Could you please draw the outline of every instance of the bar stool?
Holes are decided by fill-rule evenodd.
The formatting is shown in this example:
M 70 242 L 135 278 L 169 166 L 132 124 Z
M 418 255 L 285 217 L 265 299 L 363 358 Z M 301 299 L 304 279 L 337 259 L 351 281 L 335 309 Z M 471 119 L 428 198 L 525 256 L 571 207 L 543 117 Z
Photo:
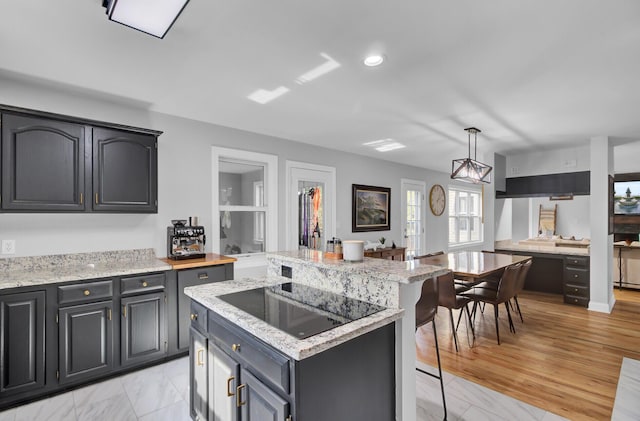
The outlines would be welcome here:
M 447 420 L 447 411 L 445 394 L 438 343 L 435 319 L 438 305 L 438 283 L 436 279 L 426 279 L 423 284 L 420 298 L 416 304 L 415 313 L 416 311 L 416 330 L 420 327 L 430 322 L 432 323 L 438 367 L 438 375 L 433 374 L 416 367 L 417 371 L 426 374 L 439 380 L 441 389 L 444 413 L 444 420 Z

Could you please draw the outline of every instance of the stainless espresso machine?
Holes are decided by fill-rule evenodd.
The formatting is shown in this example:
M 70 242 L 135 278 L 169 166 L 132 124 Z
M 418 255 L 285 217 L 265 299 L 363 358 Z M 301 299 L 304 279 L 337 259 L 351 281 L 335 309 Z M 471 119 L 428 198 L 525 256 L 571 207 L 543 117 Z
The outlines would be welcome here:
M 196 225 L 192 227 L 191 223 L 187 226 L 187 220 L 171 220 L 172 226 L 167 227 L 167 257 L 171 259 L 177 260 L 197 258 L 201 258 L 205 257 L 205 245 L 206 239 L 204 227 Z

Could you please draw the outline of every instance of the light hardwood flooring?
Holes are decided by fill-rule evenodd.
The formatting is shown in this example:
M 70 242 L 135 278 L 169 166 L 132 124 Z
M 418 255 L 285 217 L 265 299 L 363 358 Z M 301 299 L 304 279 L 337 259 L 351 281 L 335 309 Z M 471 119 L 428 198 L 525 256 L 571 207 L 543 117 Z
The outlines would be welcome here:
M 510 334 L 504 306 L 500 306 L 500 321 L 501 345 L 497 345 L 492 307 L 488 305 L 483 315 L 479 312 L 476 321 L 476 339 L 470 348 L 471 338 L 467 339 L 467 329 L 462 322 L 459 329 L 459 353 L 455 351 L 447 309 L 440 307 L 436 320 L 443 369 L 450 373 L 571 420 L 601 420 L 610 419 L 623 356 L 640 360 L 640 291 L 615 290 L 616 304 L 611 314 L 589 311 L 584 308 L 563 304 L 561 296 L 529 292 L 522 293 L 519 299 L 524 319 L 524 324 L 516 317 L 514 321 L 517 333 Z M 436 366 L 432 329 L 429 323 L 417 330 L 416 337 L 417 360 Z

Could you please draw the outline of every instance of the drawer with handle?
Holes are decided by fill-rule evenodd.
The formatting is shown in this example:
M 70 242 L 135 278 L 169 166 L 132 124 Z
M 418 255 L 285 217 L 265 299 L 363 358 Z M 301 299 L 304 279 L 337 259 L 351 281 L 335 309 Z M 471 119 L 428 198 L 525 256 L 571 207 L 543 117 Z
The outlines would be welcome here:
M 164 290 L 165 286 L 165 277 L 164 273 L 156 273 L 154 274 L 147 274 L 138 276 L 126 277 L 121 277 L 121 295 L 126 295 L 143 292 L 160 291 Z
M 113 296 L 113 281 L 109 279 L 95 282 L 86 282 L 69 285 L 64 285 L 58 286 L 58 301 L 59 305 L 73 304 L 91 302 L 106 299 L 111 299 Z
M 228 323 L 213 312 L 209 312 L 208 331 L 213 337 L 214 343 L 233 358 L 263 381 L 270 384 L 275 388 L 287 394 L 290 392 L 290 380 L 289 359 L 279 351 L 251 336 L 241 329 Z
M 564 293 L 565 295 L 569 295 L 580 298 L 589 298 L 589 287 L 587 286 L 575 285 L 565 285 L 564 288 Z
M 190 307 L 190 315 L 191 325 L 197 327 L 200 331 L 205 332 L 207 331 L 207 309 L 203 306 L 192 299 Z
M 589 285 L 589 271 L 584 269 L 565 268 L 564 273 L 564 284 L 567 285 L 573 284 L 584 285 Z

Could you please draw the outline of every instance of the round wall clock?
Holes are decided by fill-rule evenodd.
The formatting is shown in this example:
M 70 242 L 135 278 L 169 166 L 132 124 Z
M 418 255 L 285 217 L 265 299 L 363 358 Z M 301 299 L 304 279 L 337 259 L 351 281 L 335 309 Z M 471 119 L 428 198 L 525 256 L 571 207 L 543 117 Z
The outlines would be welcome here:
M 429 195 L 429 205 L 432 212 L 435 216 L 439 216 L 443 214 L 445 208 L 446 202 L 446 196 L 444 188 L 440 184 L 435 184 L 431 189 Z

